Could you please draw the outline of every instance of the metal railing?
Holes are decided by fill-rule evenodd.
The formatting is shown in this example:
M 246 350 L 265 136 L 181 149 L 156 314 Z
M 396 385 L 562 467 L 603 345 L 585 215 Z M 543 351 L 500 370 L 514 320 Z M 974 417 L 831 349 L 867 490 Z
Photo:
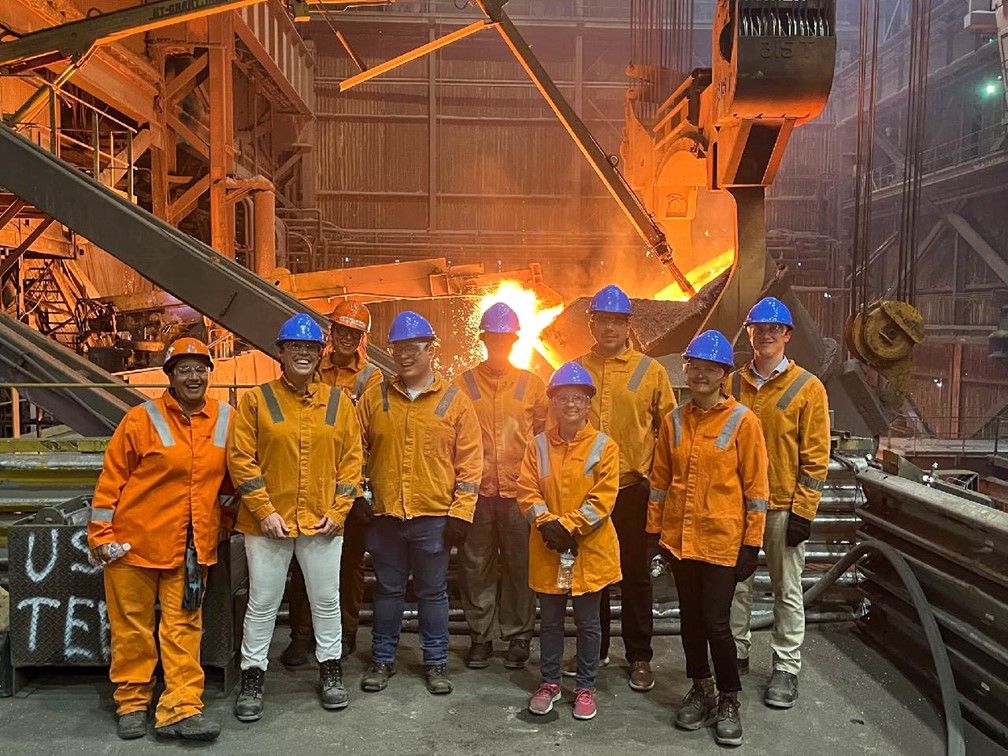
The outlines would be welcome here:
M 921 174 L 925 175 L 964 164 L 985 157 L 1008 154 L 1008 127 L 1004 124 L 996 124 L 975 132 L 924 150 L 921 156 Z M 876 168 L 872 172 L 873 187 L 877 190 L 903 183 L 903 165 L 893 162 Z

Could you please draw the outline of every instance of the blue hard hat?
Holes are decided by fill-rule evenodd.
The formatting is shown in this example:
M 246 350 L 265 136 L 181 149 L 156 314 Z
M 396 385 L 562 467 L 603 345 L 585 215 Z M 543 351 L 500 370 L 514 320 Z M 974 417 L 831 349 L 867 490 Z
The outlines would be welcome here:
M 781 324 L 793 329 L 793 319 L 790 311 L 784 303 L 773 297 L 765 297 L 752 307 L 745 322 L 745 326 L 756 324 Z
M 321 326 L 307 313 L 298 313 L 283 323 L 278 333 L 276 340 L 277 345 L 287 341 L 304 341 L 325 344 L 326 340 L 325 334 Z
M 403 341 L 422 339 L 427 341 L 437 338 L 429 321 L 418 313 L 407 310 L 398 314 L 389 329 L 387 342 L 390 344 Z
M 571 386 L 581 387 L 587 389 L 590 396 L 595 396 L 596 390 L 591 375 L 586 369 L 576 362 L 565 362 L 554 372 L 550 379 L 547 389 L 547 396 L 552 397 L 556 390 L 562 387 Z
M 588 313 L 603 312 L 628 315 L 632 315 L 632 308 L 630 300 L 625 292 L 615 285 L 608 285 L 599 290 L 593 297 L 588 309 Z
M 717 330 L 710 330 L 696 336 L 689 344 L 682 356 L 684 360 L 697 359 L 708 361 L 722 365 L 728 372 L 734 369 L 733 349 L 727 338 Z
M 518 315 L 513 309 L 503 302 L 499 302 L 490 306 L 482 315 L 480 325 L 480 332 L 516 334 L 520 329 L 520 325 Z

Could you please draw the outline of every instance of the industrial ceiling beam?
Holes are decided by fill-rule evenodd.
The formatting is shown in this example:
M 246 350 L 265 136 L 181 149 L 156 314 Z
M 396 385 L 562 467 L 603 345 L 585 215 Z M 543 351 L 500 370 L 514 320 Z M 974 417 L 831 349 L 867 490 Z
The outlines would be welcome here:
M 123 262 L 183 302 L 271 356 L 278 357 L 275 338 L 281 324 L 296 313 L 307 311 L 327 329 L 328 319 L 313 311 L 291 295 L 283 293 L 248 269 L 216 253 L 213 249 L 138 207 L 5 126 L 0 126 L 0 184 L 28 203 L 40 209 Z M 389 356 L 379 348 L 369 347 L 369 358 L 388 372 L 395 372 Z
M 183 2 L 176 0 L 157 0 L 146 4 L 86 17 L 72 22 L 26 34 L 15 40 L 0 44 L 0 75 L 12 64 L 41 59 L 47 64 L 53 62 L 51 53 L 58 52 L 65 59 L 79 59 L 87 55 L 94 47 L 137 34 L 258 3 L 263 0 L 190 0 Z
M 949 223 L 998 277 L 1003 283 L 1008 284 L 1008 261 L 983 238 L 969 223 L 966 219 L 956 213 L 950 213 L 945 217 Z

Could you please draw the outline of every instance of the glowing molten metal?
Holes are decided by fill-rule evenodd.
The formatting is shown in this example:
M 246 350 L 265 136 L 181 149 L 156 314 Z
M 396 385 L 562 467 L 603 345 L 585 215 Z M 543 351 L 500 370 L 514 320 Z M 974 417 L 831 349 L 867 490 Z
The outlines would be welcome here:
M 733 264 L 735 259 L 735 250 L 729 249 L 716 257 L 694 268 L 686 273 L 686 278 L 694 287 L 698 291 L 704 286 L 716 278 Z M 673 283 L 655 294 L 652 299 L 662 301 L 688 301 L 690 298 L 677 283 Z
M 556 358 L 551 356 L 539 337 L 542 331 L 554 321 L 563 311 L 563 304 L 549 308 L 543 307 L 534 291 L 515 281 L 504 281 L 494 290 L 483 296 L 479 303 L 475 316 L 477 321 L 490 306 L 498 302 L 504 302 L 518 314 L 521 330 L 509 358 L 513 365 L 520 368 L 529 369 L 532 365 L 533 352 L 537 352 L 555 367 L 559 364 Z

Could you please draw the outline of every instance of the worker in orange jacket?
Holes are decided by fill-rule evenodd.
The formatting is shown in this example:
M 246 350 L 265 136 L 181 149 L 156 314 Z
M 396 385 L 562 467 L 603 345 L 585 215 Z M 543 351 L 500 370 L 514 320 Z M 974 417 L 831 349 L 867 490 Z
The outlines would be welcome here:
M 529 525 L 518 508 L 516 483 L 525 448 L 534 435 L 544 429 L 548 408 L 545 385 L 539 377 L 508 362 L 520 327 L 518 315 L 502 301 L 491 305 L 481 317 L 480 338 L 486 348 L 487 360 L 460 375 L 454 382 L 471 398 L 482 430 L 483 473 L 471 532 L 459 553 L 460 584 L 463 606 L 471 634 L 471 644 L 465 661 L 469 668 L 487 668 L 493 652 L 493 637 L 497 635 L 509 643 L 503 666 L 518 670 L 526 665 L 535 619 L 535 595 L 528 585 L 528 547 Z
M 315 655 L 319 665 L 320 699 L 324 709 L 335 710 L 346 708 L 350 699 L 342 680 L 342 633 L 339 597 L 339 578 L 344 522 L 360 487 L 363 461 L 360 430 L 353 407 L 342 391 L 314 380 L 325 341 L 323 329 L 306 313 L 297 314 L 282 325 L 277 336 L 282 376 L 243 395 L 232 431 L 227 460 L 232 479 L 242 497 L 236 528 L 244 534 L 249 573 L 249 592 L 241 649 L 242 686 L 235 704 L 235 715 L 241 722 L 257 721 L 263 714 L 263 689 L 269 649 L 291 559 L 296 557 L 304 574 L 316 643 Z
M 321 382 L 343 391 L 355 406 L 367 388 L 382 381 L 381 369 L 367 360 L 367 337 L 371 324 L 371 315 L 366 306 L 358 302 L 347 300 L 338 303 L 330 314 L 330 348 L 322 357 L 318 371 Z M 364 594 L 364 560 L 366 528 L 371 518 L 370 503 L 362 496 L 357 498 L 345 522 L 340 572 L 340 611 L 342 627 L 342 658 L 354 654 L 361 606 Z M 281 656 L 281 664 L 294 668 L 306 665 L 315 646 L 310 607 L 300 564 L 295 560 L 291 567 L 291 578 L 287 592 L 291 641 Z
M 470 529 L 482 474 L 481 430 L 470 398 L 432 369 L 437 337 L 430 323 L 415 311 L 403 311 L 393 321 L 387 339 L 397 370 L 396 377 L 366 391 L 357 408 L 368 452 L 366 472 L 372 486 L 375 518 L 366 536 L 375 574 L 372 662 L 361 681 L 363 691 L 384 691 L 395 668 L 407 583 L 411 575 L 418 608 L 419 634 L 428 691 L 435 695 L 451 694 L 453 687 L 447 668 L 449 634 L 447 576 L 450 549 L 463 546 Z
M 110 680 L 115 683 L 119 738 L 132 739 L 146 736 L 158 655 L 154 627 L 155 603 L 162 607 L 158 634 L 165 685 L 155 713 L 155 731 L 160 736 L 212 741 L 219 735 L 220 725 L 202 716 L 204 677 L 199 658 L 202 635 L 202 599 L 207 568 L 217 562 L 218 535 L 222 518 L 221 495 L 227 485 L 225 447 L 232 411 L 228 404 L 205 398 L 213 363 L 207 345 L 194 338 L 180 338 L 169 346 L 163 368 L 170 386 L 160 397 L 130 409 L 109 442 L 94 494 L 88 532 L 92 564 L 103 565 L 111 644 Z
M 755 357 L 752 362 L 734 373 L 729 384 L 736 399 L 753 410 L 762 423 L 769 456 L 770 500 L 764 549 L 774 596 L 774 619 L 771 635 L 773 670 L 763 701 L 773 708 L 791 708 L 798 698 L 798 677 L 801 667 L 800 648 L 804 640 L 805 626 L 802 581 L 805 562 L 805 542 L 809 539 L 828 471 L 831 442 L 828 396 L 821 381 L 784 355 L 793 330 L 792 314 L 782 302 L 770 296 L 755 304 L 745 321 Z M 732 626 L 740 670 L 748 672 L 753 579 L 737 586 L 732 613 Z
M 534 438 L 525 453 L 518 482 L 518 504 L 533 528 L 529 538 L 529 585 L 538 595 L 541 613 L 540 644 L 540 669 L 542 682 L 530 699 L 529 711 L 537 716 L 547 714 L 561 697 L 560 689 L 567 599 L 571 594 L 577 631 L 577 669 L 573 716 L 581 721 L 596 717 L 595 687 L 601 642 L 600 603 L 603 589 L 621 578 L 619 544 L 611 516 L 616 501 L 619 479 L 619 451 L 614 441 L 588 423 L 589 406 L 595 390 L 590 374 L 574 361 L 562 365 L 551 377 L 548 390 L 557 424 Z
M 691 401 L 667 414 L 662 425 L 651 476 L 648 518 L 649 556 L 660 552 L 673 571 L 680 601 L 681 631 L 687 674 L 694 682 L 676 716 L 676 726 L 693 731 L 715 720 L 715 739 L 719 745 L 741 745 L 742 731 L 737 694 L 741 689 L 729 619 L 736 582 L 747 580 L 756 569 L 758 553 L 763 540 L 768 494 L 766 445 L 757 415 L 722 392 L 723 380 L 733 366 L 731 345 L 721 333 L 709 330 L 693 339 L 683 355 Z M 708 661 L 708 650 L 713 661 L 718 696 Z
M 592 350 L 576 360 L 591 374 L 597 390 L 589 412 L 590 423 L 613 439 L 620 449 L 620 490 L 612 517 L 619 539 L 621 554 L 621 627 L 627 662 L 630 666 L 629 685 L 635 691 L 648 691 L 655 685 L 650 663 L 652 658 L 653 606 L 651 577 L 646 558 L 645 533 L 648 499 L 648 477 L 651 471 L 657 434 L 663 417 L 676 406 L 667 372 L 660 363 L 632 348 L 629 341 L 631 301 L 619 287 L 610 284 L 595 294 L 589 307 L 591 333 L 595 341 Z M 602 665 L 608 664 L 610 640 L 610 603 L 608 588 L 601 598 L 602 643 L 601 648 Z M 565 667 L 564 674 L 572 675 L 576 665 L 572 659 Z

